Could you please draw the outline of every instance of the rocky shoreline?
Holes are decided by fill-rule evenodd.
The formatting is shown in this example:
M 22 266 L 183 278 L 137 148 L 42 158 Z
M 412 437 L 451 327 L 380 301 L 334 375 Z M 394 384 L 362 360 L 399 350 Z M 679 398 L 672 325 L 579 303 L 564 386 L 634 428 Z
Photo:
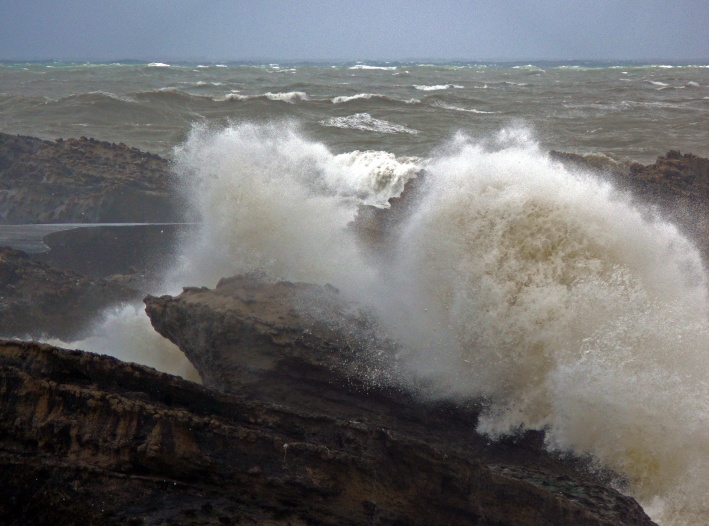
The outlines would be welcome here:
M 178 296 L 145 297 L 146 311 L 156 331 L 179 346 L 201 375 L 203 386 L 147 368 L 99 355 L 7 339 L 0 343 L 0 522 L 7 524 L 306 524 L 653 525 L 636 501 L 611 488 L 612 473 L 599 473 L 585 460 L 547 452 L 542 433 L 533 432 L 493 443 L 475 432 L 479 408 L 476 402 L 433 402 L 424 390 L 398 384 L 386 375 L 397 369 L 397 349 L 366 310 L 343 302 L 335 288 L 269 280 L 266 276 L 251 274 L 223 279 L 214 289 L 188 287 Z M 0 134 L 0 222 L 168 222 L 185 220 L 166 160 L 123 146 L 86 139 L 53 142 Z M 83 323 L 103 307 L 144 297 L 150 258 L 167 253 L 179 232 L 144 231 L 145 243 L 90 229 L 52 234 L 53 253 L 32 257 L 15 250 L 0 247 L 0 336 L 57 337 L 74 338 L 83 334 Z M 576 155 L 551 152 L 553 160 L 595 171 L 672 220 L 693 237 L 706 259 L 709 252 L 709 160 L 671 151 L 651 166 L 616 167 Z M 363 207 L 352 227 L 376 257 L 385 257 L 383 248 L 425 176 L 420 176 L 388 210 Z

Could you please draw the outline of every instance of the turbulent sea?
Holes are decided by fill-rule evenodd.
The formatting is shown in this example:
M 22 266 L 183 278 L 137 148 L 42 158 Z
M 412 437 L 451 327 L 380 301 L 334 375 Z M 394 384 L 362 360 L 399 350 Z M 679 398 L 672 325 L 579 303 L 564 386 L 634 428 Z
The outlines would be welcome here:
M 48 138 L 84 136 L 135 146 L 169 157 L 200 226 L 183 243 L 158 292 L 176 293 L 181 285 L 214 285 L 220 277 L 258 269 L 276 278 L 334 284 L 347 297 L 369 305 L 404 348 L 392 382 L 408 387 L 425 377 L 426 396 L 485 400 L 479 431 L 495 438 L 524 429 L 545 429 L 549 449 L 575 452 L 619 473 L 618 488 L 638 499 L 655 521 L 666 526 L 706 525 L 709 513 L 709 281 L 699 251 L 674 227 L 632 204 L 609 183 L 555 162 L 546 153 L 551 149 L 577 153 L 614 163 L 650 162 L 671 148 L 709 157 L 709 67 L 705 65 L 571 64 L 443 65 L 371 63 L 314 65 L 150 64 L 67 64 L 54 63 L 0 64 L 0 131 Z M 139 306 L 125 305 L 101 316 L 96 337 L 69 346 L 104 352 L 190 376 L 181 354 L 154 333 Z M 362 203 L 384 208 L 422 168 L 427 173 L 422 192 L 382 257 L 373 257 L 348 227 Z

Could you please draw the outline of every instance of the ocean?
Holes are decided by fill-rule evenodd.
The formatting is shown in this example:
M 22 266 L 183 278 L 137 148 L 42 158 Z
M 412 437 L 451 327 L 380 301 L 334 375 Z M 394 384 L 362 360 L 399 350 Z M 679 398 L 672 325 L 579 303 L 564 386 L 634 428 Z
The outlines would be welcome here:
M 198 224 L 184 240 L 157 293 L 179 293 L 181 286 L 213 286 L 220 277 L 259 269 L 276 278 L 335 285 L 345 297 L 373 308 L 402 350 L 393 383 L 414 390 L 415 379 L 426 378 L 424 397 L 485 400 L 479 430 L 493 439 L 525 429 L 544 429 L 548 448 L 576 453 L 618 473 L 617 488 L 637 499 L 654 519 L 663 526 L 706 525 L 709 511 L 709 283 L 703 259 L 691 239 L 595 175 L 564 167 L 547 154 L 551 149 L 582 154 L 611 164 L 650 163 L 671 148 L 709 158 L 709 69 L 708 65 L 564 63 L 512 64 L 406 64 L 390 63 L 237 65 L 233 64 L 68 64 L 47 62 L 0 64 L 0 131 L 48 138 L 85 136 L 134 146 L 169 157 Z M 95 338 L 58 344 L 115 355 L 189 377 L 193 375 L 180 352 L 153 331 L 140 305 L 123 305 L 98 317 Z M 422 169 L 426 174 L 421 193 L 381 254 L 374 254 L 350 227 L 362 204 L 385 208 Z
M 305 135 L 338 153 L 360 149 L 379 149 L 399 155 L 426 155 L 458 131 L 480 139 L 512 124 L 530 127 L 544 148 L 582 153 L 596 153 L 648 163 L 671 147 L 703 156 L 709 155 L 709 138 L 706 123 L 709 106 L 709 70 L 707 65 L 559 63 L 505 65 L 487 64 L 453 64 L 449 65 L 370 63 L 319 65 L 135 64 L 75 64 L 47 62 L 39 63 L 0 63 L 0 130 L 46 138 L 85 136 L 126 144 L 167 156 L 175 145 L 183 141 L 195 122 L 226 126 L 229 122 L 295 120 Z

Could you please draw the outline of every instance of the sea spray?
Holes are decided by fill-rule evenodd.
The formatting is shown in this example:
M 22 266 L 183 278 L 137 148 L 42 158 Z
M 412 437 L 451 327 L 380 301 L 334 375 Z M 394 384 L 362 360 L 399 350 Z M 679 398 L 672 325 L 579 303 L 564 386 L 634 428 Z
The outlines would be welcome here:
M 143 304 L 123 304 L 105 310 L 93 322 L 92 336 L 68 343 L 55 339 L 44 339 L 45 343 L 62 347 L 71 347 L 99 354 L 106 354 L 120 359 L 124 361 L 140 363 L 193 381 L 200 382 L 199 374 L 176 345 L 155 332 L 143 310 Z
M 380 312 L 406 349 L 409 378 L 425 378 L 427 396 L 482 398 L 487 405 L 478 430 L 494 438 L 527 429 L 545 429 L 548 447 L 593 457 L 599 464 L 620 474 L 624 488 L 652 510 L 655 518 L 666 525 L 704 525 L 709 514 L 709 374 L 707 284 L 699 252 L 673 226 L 658 219 L 650 220 L 608 185 L 584 173 L 572 172 L 549 159 L 523 130 L 505 130 L 492 140 L 477 143 L 460 136 L 428 162 L 425 193 L 402 229 Z
M 243 272 L 258 270 L 277 278 L 322 284 L 335 283 L 354 291 L 368 286 L 373 278 L 373 271 L 363 259 L 349 226 L 356 216 L 359 205 L 365 203 L 383 207 L 388 206 L 388 199 L 399 194 L 407 180 L 415 175 L 419 169 L 414 159 L 398 159 L 386 152 L 352 152 L 335 155 L 322 144 L 306 140 L 295 124 L 280 123 L 269 125 L 241 124 L 224 129 L 195 128 L 184 145 L 175 151 L 176 169 L 200 223 L 200 227 L 184 244 L 178 265 L 168 278 L 170 282 L 214 285 L 219 278 Z

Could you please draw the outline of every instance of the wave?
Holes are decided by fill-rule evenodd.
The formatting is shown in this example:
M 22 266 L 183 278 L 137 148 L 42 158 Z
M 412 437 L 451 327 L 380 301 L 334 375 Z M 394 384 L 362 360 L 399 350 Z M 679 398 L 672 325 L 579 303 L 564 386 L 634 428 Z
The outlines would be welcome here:
M 422 200 L 403 229 L 382 310 L 399 339 L 407 342 L 409 375 L 427 378 L 434 396 L 485 399 L 487 406 L 478 429 L 494 438 L 528 429 L 544 429 L 548 448 L 591 456 L 601 465 L 623 475 L 624 487 L 665 524 L 699 526 L 709 513 L 709 389 L 707 277 L 698 251 L 673 225 L 648 218 L 606 184 L 582 173 L 573 173 L 548 158 L 524 133 L 506 131 L 494 140 L 478 143 L 461 136 L 427 165 L 428 183 Z
M 301 91 L 296 91 L 292 92 L 274 93 L 268 92 L 263 95 L 270 100 L 287 102 L 292 104 L 301 101 L 305 101 L 309 99 L 306 93 Z
M 319 122 L 322 126 L 365 131 L 370 131 L 379 133 L 392 134 L 398 133 L 417 134 L 418 130 L 410 128 L 387 121 L 374 118 L 369 113 L 358 113 L 344 117 L 334 117 Z
M 352 66 L 347 69 L 354 70 L 377 70 L 392 71 L 398 68 L 395 66 L 373 66 L 360 64 Z
M 186 143 L 175 151 L 175 168 L 194 211 L 202 222 L 193 237 L 185 243 L 185 249 L 167 281 L 174 284 L 195 283 L 214 284 L 221 277 L 258 269 L 280 278 L 318 283 L 348 283 L 347 288 L 362 288 L 361 284 L 373 277 L 372 270 L 363 259 L 349 226 L 363 202 L 385 208 L 389 198 L 399 195 L 406 181 L 415 176 L 420 168 L 418 159 L 398 158 L 388 152 L 358 151 L 335 155 L 320 143 L 308 141 L 294 124 L 275 123 L 271 125 L 240 124 L 224 129 L 194 128 Z
M 155 67 L 164 68 L 171 67 L 171 65 L 169 64 L 157 62 L 153 62 L 148 64 L 147 67 Z
M 122 95 L 111 92 L 100 90 L 92 91 L 85 93 L 74 93 L 66 97 L 60 98 L 61 99 L 50 100 L 50 102 L 73 101 L 78 100 L 88 102 L 95 102 L 107 99 L 125 103 L 134 103 L 138 101 L 130 94 Z
M 465 86 L 450 84 L 443 85 L 414 85 L 413 87 L 418 90 L 425 91 L 445 90 L 448 89 L 463 89 Z
M 405 100 L 393 98 L 382 94 L 361 93 L 350 96 L 337 96 L 331 99 L 332 104 L 340 104 L 360 100 L 370 100 L 374 99 L 389 102 L 411 104 L 416 104 L 422 102 L 418 99 L 409 99 Z
M 354 100 L 358 100 L 363 99 L 368 100 L 374 98 L 382 98 L 380 99 L 388 98 L 384 95 L 379 94 L 363 93 L 350 96 L 337 96 L 332 99 L 332 103 L 337 104 L 349 102 Z
M 536 73 L 545 73 L 545 70 L 537 66 L 530 64 L 526 65 L 524 65 L 516 66 L 512 67 L 512 69 L 524 70 L 529 72 Z
M 498 112 L 480 110 L 472 108 L 465 108 L 448 103 L 438 100 L 434 100 L 431 106 L 454 111 L 466 112 L 480 114 L 494 114 Z
M 245 101 L 257 99 L 266 99 L 274 101 L 286 102 L 292 104 L 309 100 L 307 94 L 301 91 L 294 91 L 290 92 L 283 92 L 275 93 L 269 92 L 258 95 L 245 95 L 233 92 L 227 94 L 221 98 L 214 98 L 215 101 L 230 101 L 232 102 Z

